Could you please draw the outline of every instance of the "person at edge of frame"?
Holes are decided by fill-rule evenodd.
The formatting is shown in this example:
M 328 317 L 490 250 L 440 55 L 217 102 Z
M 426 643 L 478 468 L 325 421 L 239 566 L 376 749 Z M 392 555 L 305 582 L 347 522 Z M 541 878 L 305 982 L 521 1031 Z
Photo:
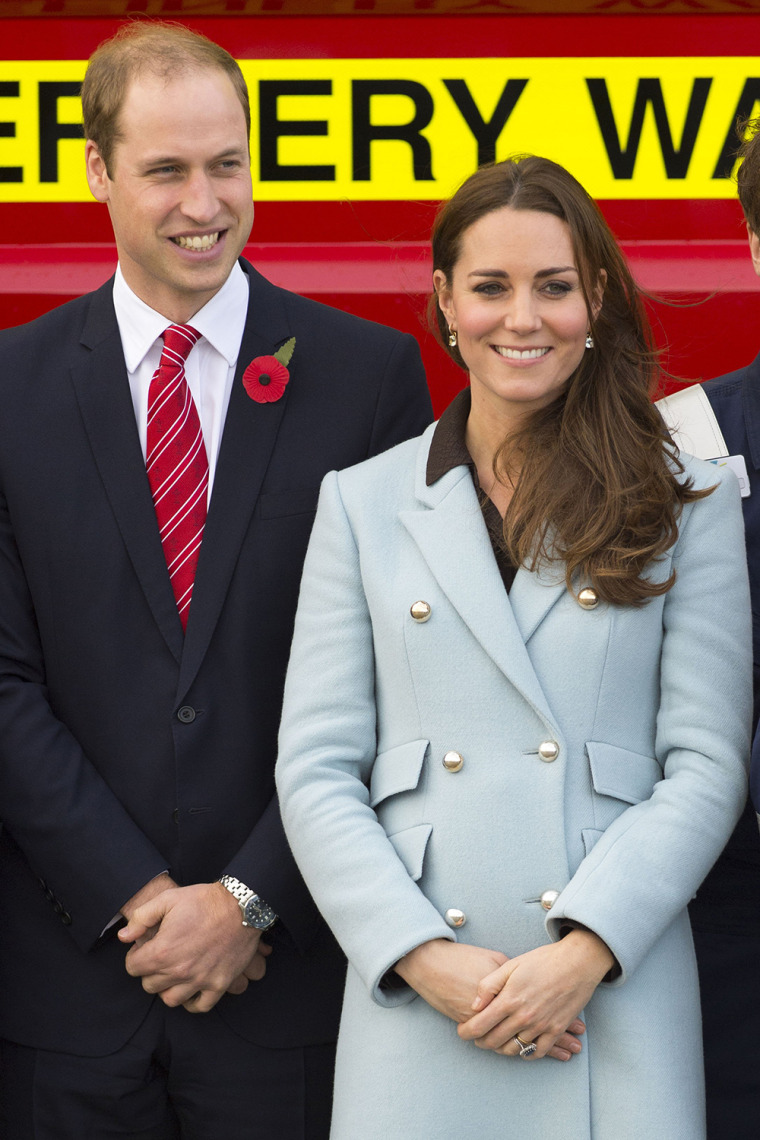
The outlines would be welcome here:
M 755 1060 L 760 1027 L 760 835 L 750 799 L 724 851 L 689 907 L 699 972 L 702 1008 L 709 1140 L 754 1140 L 760 1132 L 760 1070 Z M 760 711 L 760 355 L 748 366 L 689 388 L 657 402 L 673 435 L 685 451 L 732 466 L 740 478 L 753 615 L 754 695 L 752 763 L 750 784 L 755 806 L 760 805 L 760 735 L 757 728 Z M 760 119 L 738 125 L 742 163 L 738 172 L 738 192 L 746 223 L 753 268 L 760 277 Z M 731 1037 L 731 1051 L 725 1049 L 725 1032 Z
M 82 89 L 88 186 L 110 213 L 120 262 L 115 277 L 98 290 L 0 336 L 0 796 L 4 826 L 0 844 L 0 1134 L 17 1140 L 98 1137 L 319 1140 L 328 1133 L 334 1047 L 344 974 L 344 960 L 311 900 L 288 849 L 279 817 L 273 777 L 281 699 L 302 564 L 322 476 L 419 434 L 433 417 L 417 344 L 412 337 L 296 296 L 267 282 L 241 255 L 253 221 L 248 94 L 240 68 L 225 50 L 182 26 L 142 20 L 124 27 L 92 55 Z M 189 586 L 166 561 L 175 520 L 159 528 L 152 473 L 179 484 L 190 449 L 168 469 L 158 458 L 173 437 L 161 401 L 181 400 L 179 440 L 199 422 L 190 470 L 199 472 L 195 490 L 176 510 L 204 515 L 178 562 L 191 550 Z

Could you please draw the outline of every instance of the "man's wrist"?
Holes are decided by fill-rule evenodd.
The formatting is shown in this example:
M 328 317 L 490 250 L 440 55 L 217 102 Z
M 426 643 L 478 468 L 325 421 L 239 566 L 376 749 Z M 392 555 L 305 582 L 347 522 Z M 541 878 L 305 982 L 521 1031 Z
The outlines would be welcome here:
M 233 876 L 225 874 L 220 877 L 219 882 L 236 900 L 241 912 L 242 925 L 250 927 L 261 932 L 268 930 L 274 925 L 278 917 L 273 908 L 254 891 L 245 884 Z

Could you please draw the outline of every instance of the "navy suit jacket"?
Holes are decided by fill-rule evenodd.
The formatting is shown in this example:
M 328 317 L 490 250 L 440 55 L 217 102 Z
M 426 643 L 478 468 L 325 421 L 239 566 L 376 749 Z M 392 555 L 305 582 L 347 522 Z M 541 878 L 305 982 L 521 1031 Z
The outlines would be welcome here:
M 730 454 L 741 454 L 745 456 L 751 495 L 742 499 L 753 615 L 754 706 L 751 784 L 755 805 L 760 804 L 760 736 L 758 732 L 758 718 L 760 714 L 760 355 L 749 366 L 706 382 L 703 387 L 718 421 Z M 760 870 L 760 838 L 754 813 L 749 804 L 723 854 L 702 886 L 690 909 L 693 922 L 697 927 L 722 933 L 737 932 L 760 934 L 760 898 L 756 887 Z
M 215 1012 L 251 1041 L 276 1047 L 328 1041 L 336 1032 L 343 973 L 342 959 L 308 895 L 283 836 L 273 783 L 277 728 L 302 564 L 322 477 L 419 433 L 433 417 L 414 338 L 282 291 L 243 263 L 250 280 L 249 312 L 221 446 L 185 638 L 166 569 L 138 436 L 109 284 L 24 326 L 0 333 L 0 807 L 4 825 L 0 843 L 0 1035 L 36 1047 L 90 1054 L 112 1052 L 135 1031 L 151 999 L 124 969 L 124 947 L 103 930 L 124 902 L 149 879 L 166 868 L 180 884 L 209 881 L 228 871 L 258 891 L 282 918 L 265 978 L 241 995 L 225 995 Z M 239 376 L 253 357 L 271 353 L 290 336 L 296 337 L 289 385 L 279 402 L 259 405 L 246 395 Z

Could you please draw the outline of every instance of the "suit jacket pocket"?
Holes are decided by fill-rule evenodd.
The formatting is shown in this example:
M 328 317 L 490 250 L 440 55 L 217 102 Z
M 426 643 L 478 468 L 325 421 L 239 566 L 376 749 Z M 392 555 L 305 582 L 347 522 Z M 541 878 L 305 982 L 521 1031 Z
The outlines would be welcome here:
M 612 797 L 630 804 L 635 804 L 650 798 L 655 785 L 663 778 L 662 768 L 653 757 L 611 744 L 600 742 L 587 742 L 586 749 L 589 760 L 594 790 L 601 795 Z
M 372 769 L 370 781 L 370 806 L 374 808 L 387 798 L 402 792 L 413 790 L 418 785 L 425 755 L 429 744 L 428 740 L 421 739 L 404 743 L 378 754 Z
M 262 492 L 259 499 L 259 510 L 262 519 L 272 519 L 308 513 L 315 513 L 319 492 L 319 487 L 272 492 Z

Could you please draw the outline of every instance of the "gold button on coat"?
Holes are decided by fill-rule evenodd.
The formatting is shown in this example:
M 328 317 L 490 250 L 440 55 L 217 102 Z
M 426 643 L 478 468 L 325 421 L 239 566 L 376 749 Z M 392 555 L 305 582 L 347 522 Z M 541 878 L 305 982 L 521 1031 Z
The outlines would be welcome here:
M 581 590 L 578 595 L 578 602 L 581 607 L 588 610 L 594 609 L 599 603 L 599 597 L 596 590 L 587 586 Z
M 557 759 L 560 751 L 559 746 L 555 741 L 544 741 L 539 746 L 538 753 L 541 760 L 548 763 Z
M 448 751 L 444 756 L 442 762 L 444 768 L 448 771 L 453 773 L 459 771 L 463 767 L 464 761 L 463 757 L 456 751 Z
M 416 602 L 411 606 L 410 611 L 412 617 L 416 622 L 421 623 L 428 621 L 431 615 L 431 606 L 426 602 L 422 600 Z
M 559 891 L 551 889 L 544 891 L 540 897 L 541 906 L 547 911 L 551 909 L 559 896 Z
M 452 928 L 459 928 L 466 924 L 467 919 L 464 912 L 456 908 L 450 908 L 445 911 L 444 918 L 445 922 Z

